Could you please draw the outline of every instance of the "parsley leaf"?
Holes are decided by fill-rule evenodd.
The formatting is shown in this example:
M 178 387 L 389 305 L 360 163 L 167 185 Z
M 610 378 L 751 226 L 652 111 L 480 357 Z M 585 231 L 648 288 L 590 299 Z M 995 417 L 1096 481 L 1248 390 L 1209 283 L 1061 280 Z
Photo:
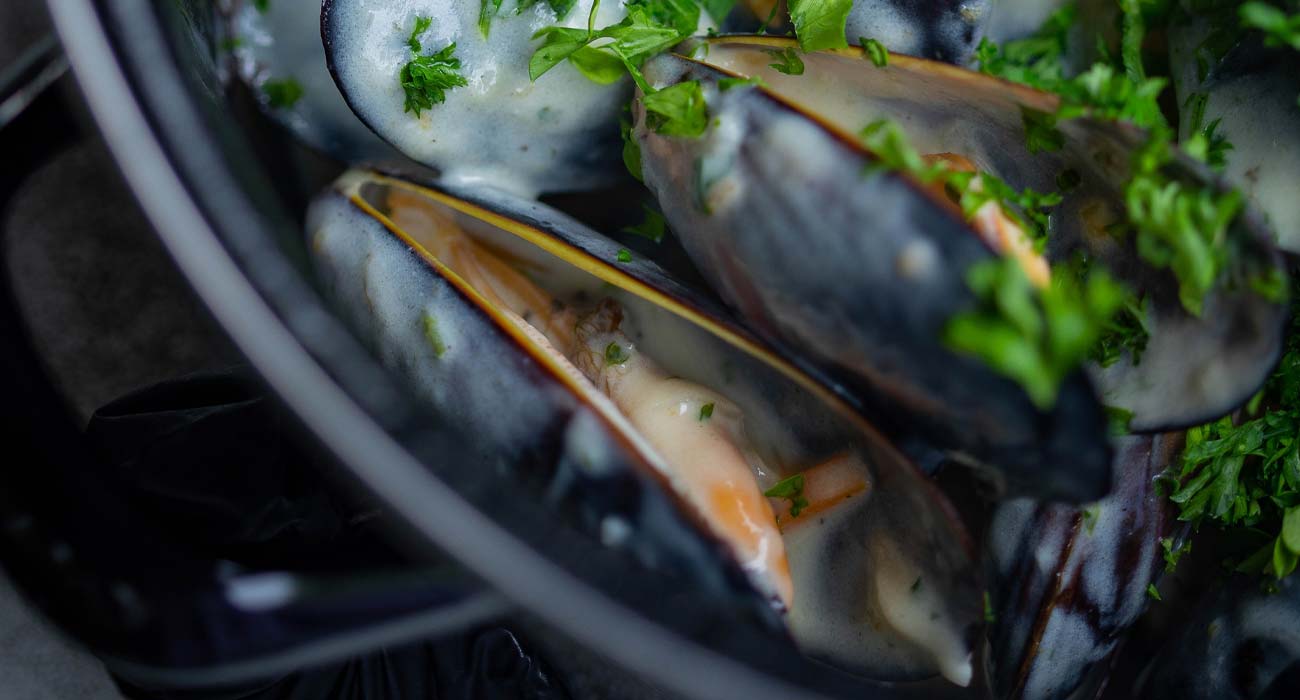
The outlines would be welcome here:
M 291 77 L 282 79 L 268 79 L 262 85 L 262 91 L 266 96 L 270 107 L 277 109 L 285 109 L 293 107 L 304 95 L 304 87 L 295 79 Z
M 499 14 L 502 2 L 502 0 L 481 0 L 480 14 L 478 20 L 478 27 L 483 37 L 485 38 L 489 37 L 491 21 Z M 413 51 L 420 51 L 416 47 Z
M 652 92 L 637 69 L 646 59 L 669 48 L 694 33 L 699 21 L 701 7 L 693 0 L 628 0 L 626 17 L 618 23 L 596 31 L 594 24 L 599 2 L 593 3 L 586 29 L 552 26 L 539 29 L 532 38 L 544 38 L 543 43 L 534 53 L 529 62 L 530 79 L 534 81 L 566 59 L 588 78 L 598 83 L 608 84 L 620 79 L 625 71 L 631 75 L 644 92 Z
M 1226 165 L 1227 152 L 1235 148 L 1225 137 L 1216 131 L 1222 119 L 1216 119 L 1205 125 L 1205 111 L 1208 105 L 1208 94 L 1204 92 L 1193 92 L 1184 103 L 1184 107 L 1190 114 L 1190 129 L 1193 134 L 1192 138 L 1183 144 L 1184 150 L 1193 157 L 1203 162 L 1216 171 L 1221 171 Z
M 437 319 L 432 312 L 426 310 L 423 316 L 422 323 L 424 335 L 434 353 L 435 357 L 442 358 L 447 350 L 447 347 L 442 337 L 438 327 Z
M 1243 4 L 1239 9 L 1242 26 L 1262 30 L 1266 36 L 1265 44 L 1271 46 L 1288 46 L 1300 52 L 1300 13 L 1288 16 L 1283 10 L 1263 2 L 1254 1 Z
M 770 50 L 766 52 L 777 61 L 768 65 L 770 67 L 781 73 L 789 75 L 802 75 L 805 70 L 804 64 L 797 51 L 792 48 L 786 48 L 782 50 Z
M 1167 177 L 1162 171 L 1174 158 L 1167 133 L 1157 132 L 1133 156 L 1133 175 L 1124 188 L 1124 199 L 1129 221 L 1137 232 L 1136 244 L 1139 256 L 1155 268 L 1170 268 L 1178 280 L 1180 301 L 1188 312 L 1199 316 L 1205 295 L 1211 290 L 1228 263 L 1228 249 L 1225 243 L 1228 227 L 1245 205 L 1240 191 L 1215 192 L 1212 187 L 1187 184 Z
M 618 262 L 623 263 L 628 263 L 632 261 L 632 255 L 630 251 L 625 248 L 621 248 L 617 253 L 616 258 Z
M 846 48 L 847 44 L 845 31 L 848 15 L 853 5 L 853 0 L 788 0 L 789 14 L 801 47 L 805 52 L 831 48 Z
M 412 54 L 419 54 L 423 49 L 419 37 L 431 27 L 432 22 L 432 18 L 427 16 L 417 16 L 414 25 L 413 29 L 406 42 L 409 49 Z
M 645 213 L 645 217 L 641 224 L 623 229 L 627 232 L 645 238 L 657 243 L 661 242 L 667 233 L 667 223 L 663 214 L 651 207 L 644 204 L 642 206 Z
M 1238 564 L 1238 571 L 1271 575 L 1279 579 L 1291 573 L 1300 554 L 1300 321 L 1293 315 L 1286 353 L 1258 396 L 1250 402 L 1238 417 L 1226 417 L 1188 431 L 1187 444 L 1178 466 L 1170 468 L 1177 487 L 1168 498 L 1179 506 L 1179 518 L 1199 527 L 1208 522 L 1220 528 L 1244 529 L 1265 534 L 1268 542 Z
M 711 402 L 703 405 L 700 410 L 698 420 L 701 422 L 708 420 L 712 417 L 715 405 L 715 404 Z
M 643 181 L 642 160 L 640 146 L 635 137 L 631 121 L 627 118 L 620 118 L 620 132 L 623 143 L 622 154 L 623 161 L 629 173 L 638 181 Z
M 1064 134 L 1056 128 L 1057 119 L 1056 115 L 1043 112 L 1021 106 L 1022 123 L 1024 127 L 1027 147 L 1031 154 L 1042 152 L 1051 152 L 1060 150 L 1064 144 Z
M 657 132 L 663 135 L 693 138 L 701 136 L 707 127 L 708 121 L 707 107 L 701 85 L 697 80 L 678 83 L 658 91 L 643 96 L 642 103 L 646 111 L 647 126 Z
M 863 50 L 865 56 L 877 67 L 887 67 L 889 52 L 879 40 L 862 37 L 859 37 L 859 43 Z
M 420 16 L 415 19 L 414 27 L 406 42 L 414 57 L 401 68 L 399 80 L 405 94 L 405 113 L 413 112 L 418 119 L 423 111 L 444 102 L 446 98 L 446 91 L 469 84 L 459 72 L 461 61 L 454 56 L 456 46 L 454 42 L 431 55 L 418 55 L 424 49 L 419 38 L 431 25 L 431 18 Z
M 631 358 L 630 353 L 616 342 L 611 342 L 606 347 L 604 351 L 604 357 L 606 365 L 609 366 L 624 364 Z
M 797 517 L 804 508 L 808 507 L 809 503 L 803 495 L 805 484 L 805 478 L 803 474 L 796 474 L 780 481 L 764 492 L 764 496 L 775 498 L 783 498 L 789 500 L 791 505 L 790 512 L 791 517 Z
M 979 357 L 995 371 L 1016 381 L 1036 406 L 1045 411 L 1054 404 L 1060 384 L 1082 361 L 1100 336 L 1105 324 L 1123 302 L 1125 291 L 1102 270 L 1095 270 L 1082 281 L 1065 270 L 1054 269 L 1049 287 L 1039 290 L 1030 283 L 1019 263 L 1011 258 L 999 258 L 975 264 L 967 271 L 967 283 L 979 301 L 977 308 L 956 315 L 949 321 L 944 333 L 944 343 L 955 351 Z

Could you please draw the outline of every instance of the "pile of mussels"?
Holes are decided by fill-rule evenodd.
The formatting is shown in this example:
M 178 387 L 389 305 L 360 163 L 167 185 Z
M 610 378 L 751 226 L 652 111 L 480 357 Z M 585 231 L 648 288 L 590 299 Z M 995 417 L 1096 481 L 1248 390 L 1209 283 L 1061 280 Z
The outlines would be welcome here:
M 262 98 L 266 113 L 307 144 L 354 166 L 316 199 L 307 216 L 308 248 L 320 285 L 343 319 L 438 417 L 583 504 L 582 528 L 650 565 L 763 601 L 808 656 L 871 679 L 907 682 L 936 676 L 1001 697 L 1092 697 L 1102 692 L 1117 647 L 1152 602 L 1165 544 L 1186 534 L 1157 480 L 1181 453 L 1185 429 L 1231 414 L 1259 390 L 1280 356 L 1287 317 L 1285 249 L 1300 246 L 1297 74 L 1264 48 L 1209 77 L 1197 73 L 1195 50 L 1213 28 L 1195 21 L 1167 37 L 1178 93 L 1202 92 L 1237 146 L 1224 180 L 1177 149 L 1157 166 L 1163 180 L 1218 193 L 1242 187 L 1247 202 L 1215 231 L 1223 260 L 1192 306 L 1179 269 L 1154 264 L 1127 226 L 1126 188 L 1147 134 L 1128 120 L 1082 110 L 1052 125 L 1050 149 L 1025 138 L 1031 115 L 1054 113 L 1061 98 L 967 68 L 981 42 L 1027 37 L 1062 3 L 1045 0 L 856 0 L 843 18 L 849 47 L 804 51 L 781 4 L 557 0 L 266 0 L 221 5 L 231 67 Z M 1268 594 L 1240 581 L 1210 592 L 1192 620 L 1172 620 L 1167 646 L 1132 683 L 1141 697 L 1260 697 L 1295 682 L 1300 656 L 1300 585 L 1288 579 Z M 628 169 L 643 181 L 663 218 L 641 232 L 657 238 L 667 226 L 703 283 L 536 200 L 543 193 L 591 191 L 629 182 Z M 1106 297 L 1102 283 L 1057 284 L 1083 265 L 1141 297 L 1144 340 L 1106 359 L 1061 350 L 1088 326 L 1088 304 L 1061 295 Z M 1004 354 L 1001 364 L 953 339 L 954 323 L 1000 313 L 1015 332 L 1037 338 L 1039 355 Z M 686 27 L 644 36 L 653 49 L 634 55 L 617 27 L 642 27 L 649 12 L 686 5 Z M 1014 191 L 1062 192 L 1040 224 L 1002 199 L 963 200 L 997 184 Z M 637 199 L 596 193 L 601 206 L 640 209 Z M 950 488 L 942 475 L 969 474 L 978 488 Z M 609 499 L 609 483 L 635 496 Z

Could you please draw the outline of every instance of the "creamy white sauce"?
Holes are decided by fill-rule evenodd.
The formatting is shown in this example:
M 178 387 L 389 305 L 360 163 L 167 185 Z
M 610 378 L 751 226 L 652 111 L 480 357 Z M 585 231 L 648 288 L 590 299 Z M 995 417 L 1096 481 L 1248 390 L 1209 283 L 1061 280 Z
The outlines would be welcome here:
M 567 16 L 559 20 L 546 2 L 537 2 L 516 14 L 517 2 L 505 0 L 485 40 L 478 26 L 480 3 L 425 0 L 340 0 L 334 11 L 334 66 L 354 108 L 378 134 L 409 156 L 441 171 L 448 182 L 458 184 L 479 183 L 524 194 L 591 187 L 610 181 L 613 166 L 622 167 L 618 154 L 618 115 L 631 96 L 630 80 L 624 79 L 610 85 L 599 85 L 585 78 L 566 60 L 532 83 L 529 77 L 529 59 L 543 41 L 532 36 L 548 25 L 586 28 L 593 0 L 578 0 Z M 423 112 L 419 118 L 404 111 L 404 93 L 397 76 L 411 54 L 406 42 L 417 15 L 432 17 L 432 27 L 420 37 L 426 54 L 454 43 L 468 85 L 448 90 L 445 102 Z M 594 25 L 598 29 L 618 22 L 626 13 L 621 1 L 607 0 L 600 5 Z
M 264 14 L 247 1 L 242 2 L 231 19 L 231 33 L 235 43 L 232 52 L 240 78 L 250 85 L 266 112 L 308 144 L 338 158 L 351 162 L 393 160 L 401 157 L 396 151 L 376 136 L 356 116 L 344 101 L 327 69 L 326 59 L 320 36 L 320 0 L 273 0 Z M 303 96 L 288 108 L 272 107 L 263 89 L 265 81 L 293 79 L 303 88 Z

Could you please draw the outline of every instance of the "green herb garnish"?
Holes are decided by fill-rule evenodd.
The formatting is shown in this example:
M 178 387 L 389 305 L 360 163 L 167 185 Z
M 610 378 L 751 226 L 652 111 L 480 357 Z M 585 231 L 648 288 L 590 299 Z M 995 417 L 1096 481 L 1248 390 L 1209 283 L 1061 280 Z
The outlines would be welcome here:
M 1159 592 L 1153 583 L 1149 583 L 1146 592 L 1148 596 L 1152 599 L 1157 601 L 1161 601 L 1162 599 Z
M 1137 232 L 1136 245 L 1140 257 L 1155 268 L 1170 268 L 1178 280 L 1180 301 L 1188 312 L 1199 316 L 1205 297 L 1229 263 L 1226 239 L 1229 226 L 1244 206 L 1244 197 L 1236 190 L 1218 193 L 1211 187 L 1184 183 L 1166 176 L 1164 170 L 1174 159 L 1174 151 L 1165 132 L 1157 132 L 1134 155 L 1132 164 L 1133 174 L 1123 191 L 1129 221 Z
M 804 63 L 794 48 L 786 48 L 781 50 L 768 50 L 767 53 L 775 59 L 775 62 L 769 64 L 769 66 L 778 72 L 789 75 L 803 75 L 805 68 Z
M 780 481 L 764 492 L 765 496 L 773 498 L 783 498 L 789 500 L 791 505 L 790 510 L 791 517 L 797 517 L 809 504 L 803 494 L 805 483 L 805 478 L 803 474 L 796 474 Z
M 611 342 L 606 347 L 604 351 L 604 357 L 607 366 L 619 365 L 627 362 L 630 358 L 630 353 L 619 344 L 615 342 Z
M 429 344 L 434 353 L 435 357 L 440 358 L 445 354 L 447 347 L 439 331 L 436 317 L 430 311 L 426 311 L 423 316 L 422 322 L 423 332 L 426 340 Z
M 996 616 L 993 609 L 989 592 L 986 589 L 983 593 L 984 621 L 988 624 L 993 624 L 996 620 Z
M 632 261 L 632 255 L 630 251 L 625 248 L 621 248 L 617 253 L 616 258 L 618 262 L 623 263 L 628 263 Z
M 255 9 L 260 13 L 265 14 L 269 9 L 270 4 L 270 0 L 252 0 L 252 4 Z
M 1266 3 L 1254 1 L 1243 4 L 1238 10 L 1243 27 L 1258 29 L 1266 34 L 1265 44 L 1269 46 L 1287 46 L 1300 52 L 1300 13 L 1288 15 L 1282 10 Z
M 1121 437 L 1130 434 L 1131 430 L 1131 422 L 1134 415 L 1132 411 L 1117 406 L 1104 405 L 1103 408 L 1107 419 L 1108 427 L 1108 434 L 1113 437 Z
M 859 43 L 863 50 L 865 56 L 877 67 L 886 67 L 888 63 L 889 52 L 880 41 L 863 37 L 859 37 Z
M 619 23 L 597 30 L 594 25 L 599 1 L 593 3 L 586 29 L 552 26 L 543 28 L 534 34 L 534 38 L 543 38 L 543 42 L 530 59 L 529 66 L 530 79 L 534 81 L 566 59 L 587 78 L 602 84 L 612 83 L 629 73 L 645 93 L 653 91 L 640 75 L 639 67 L 647 58 L 663 51 L 694 33 L 699 21 L 700 6 L 693 2 L 678 0 L 634 0 L 627 3 L 627 16 Z
M 262 85 L 262 90 L 267 98 L 269 106 L 276 109 L 285 109 L 293 107 L 304 95 L 304 89 L 296 79 L 291 77 L 282 79 L 268 79 Z
M 1038 111 L 1021 106 L 1022 123 L 1025 131 L 1026 144 L 1031 154 L 1042 152 L 1051 152 L 1060 150 L 1064 144 L 1064 134 L 1056 128 L 1057 120 L 1056 115 Z
M 768 87 L 760 77 L 755 76 L 750 78 L 730 77 L 720 78 L 717 83 L 720 92 L 725 92 L 738 87 Z
M 1095 505 L 1081 510 L 1081 516 L 1082 524 L 1090 536 L 1094 531 L 1098 518 L 1100 507 Z
M 641 224 L 623 229 L 627 232 L 645 238 L 657 243 L 661 242 L 667 233 L 667 224 L 663 214 L 652 207 L 642 204 L 645 216 Z
M 1191 552 L 1192 544 L 1190 540 L 1184 542 L 1181 546 L 1175 547 L 1173 538 L 1169 537 L 1164 537 L 1160 541 L 1163 552 L 1163 558 L 1165 562 L 1165 571 L 1171 573 L 1176 569 L 1177 565 L 1183 556 Z
M 805 51 L 847 47 L 845 28 L 848 15 L 853 5 L 853 0 L 789 0 L 788 5 L 790 17 L 801 48 Z
M 707 128 L 708 122 L 707 106 L 701 85 L 697 80 L 678 83 L 658 91 L 643 96 L 642 103 L 646 111 L 646 119 L 648 127 L 662 135 L 694 138 L 701 136 Z
M 1300 320 L 1293 316 L 1284 355 L 1262 390 L 1236 417 L 1230 416 L 1187 431 L 1187 444 L 1179 464 L 1170 469 L 1169 475 L 1177 482 L 1170 499 L 1179 506 L 1179 520 L 1189 521 L 1198 528 L 1208 523 L 1234 532 L 1253 533 L 1266 539 L 1253 545 L 1254 553 L 1239 562 L 1237 569 L 1248 573 L 1269 574 L 1279 579 L 1293 572 L 1295 557 L 1300 555 L 1300 355 Z
M 456 44 L 452 43 L 431 55 L 418 55 L 424 49 L 419 38 L 431 25 L 431 17 L 416 17 L 414 27 L 406 42 L 413 56 L 403 67 L 399 74 L 399 81 L 405 93 L 405 113 L 413 112 L 418 119 L 423 111 L 444 102 L 446 98 L 446 91 L 469 84 L 459 72 L 462 63 L 454 55 Z
M 700 410 L 698 420 L 701 422 L 708 420 L 712 417 L 715 405 L 715 404 L 711 402 L 703 405 Z
M 950 349 L 980 358 L 995 371 L 1017 382 L 1037 407 L 1045 411 L 1054 404 L 1061 382 L 1078 367 L 1102 333 L 1106 323 L 1123 302 L 1125 291 L 1102 270 L 1095 270 L 1082 281 L 1065 269 L 1055 269 L 1047 289 L 1038 290 L 1031 284 L 1017 261 L 1010 258 L 1000 258 L 975 264 L 967 273 L 967 283 L 980 302 L 978 308 L 955 315 L 945 329 L 943 341 Z

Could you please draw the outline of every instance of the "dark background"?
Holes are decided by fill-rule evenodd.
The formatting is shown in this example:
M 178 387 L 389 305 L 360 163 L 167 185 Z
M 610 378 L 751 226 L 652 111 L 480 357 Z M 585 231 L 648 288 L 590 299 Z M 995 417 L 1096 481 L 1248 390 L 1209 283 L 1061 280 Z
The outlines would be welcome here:
M 0 212 L 0 245 L 4 245 L 5 282 L 11 284 L 41 355 L 82 424 L 96 407 L 127 391 L 179 373 L 225 364 L 238 356 L 221 334 L 216 332 L 143 218 L 101 142 L 88 127 L 87 137 L 64 149 L 21 184 Z M 106 700 L 120 697 L 97 660 L 76 648 L 27 606 L 0 571 L 0 695 L 17 700 Z M 0 4 L 0 70 L 52 30 L 40 0 L 3 0 Z M 0 153 L 0 168 L 8 160 Z

